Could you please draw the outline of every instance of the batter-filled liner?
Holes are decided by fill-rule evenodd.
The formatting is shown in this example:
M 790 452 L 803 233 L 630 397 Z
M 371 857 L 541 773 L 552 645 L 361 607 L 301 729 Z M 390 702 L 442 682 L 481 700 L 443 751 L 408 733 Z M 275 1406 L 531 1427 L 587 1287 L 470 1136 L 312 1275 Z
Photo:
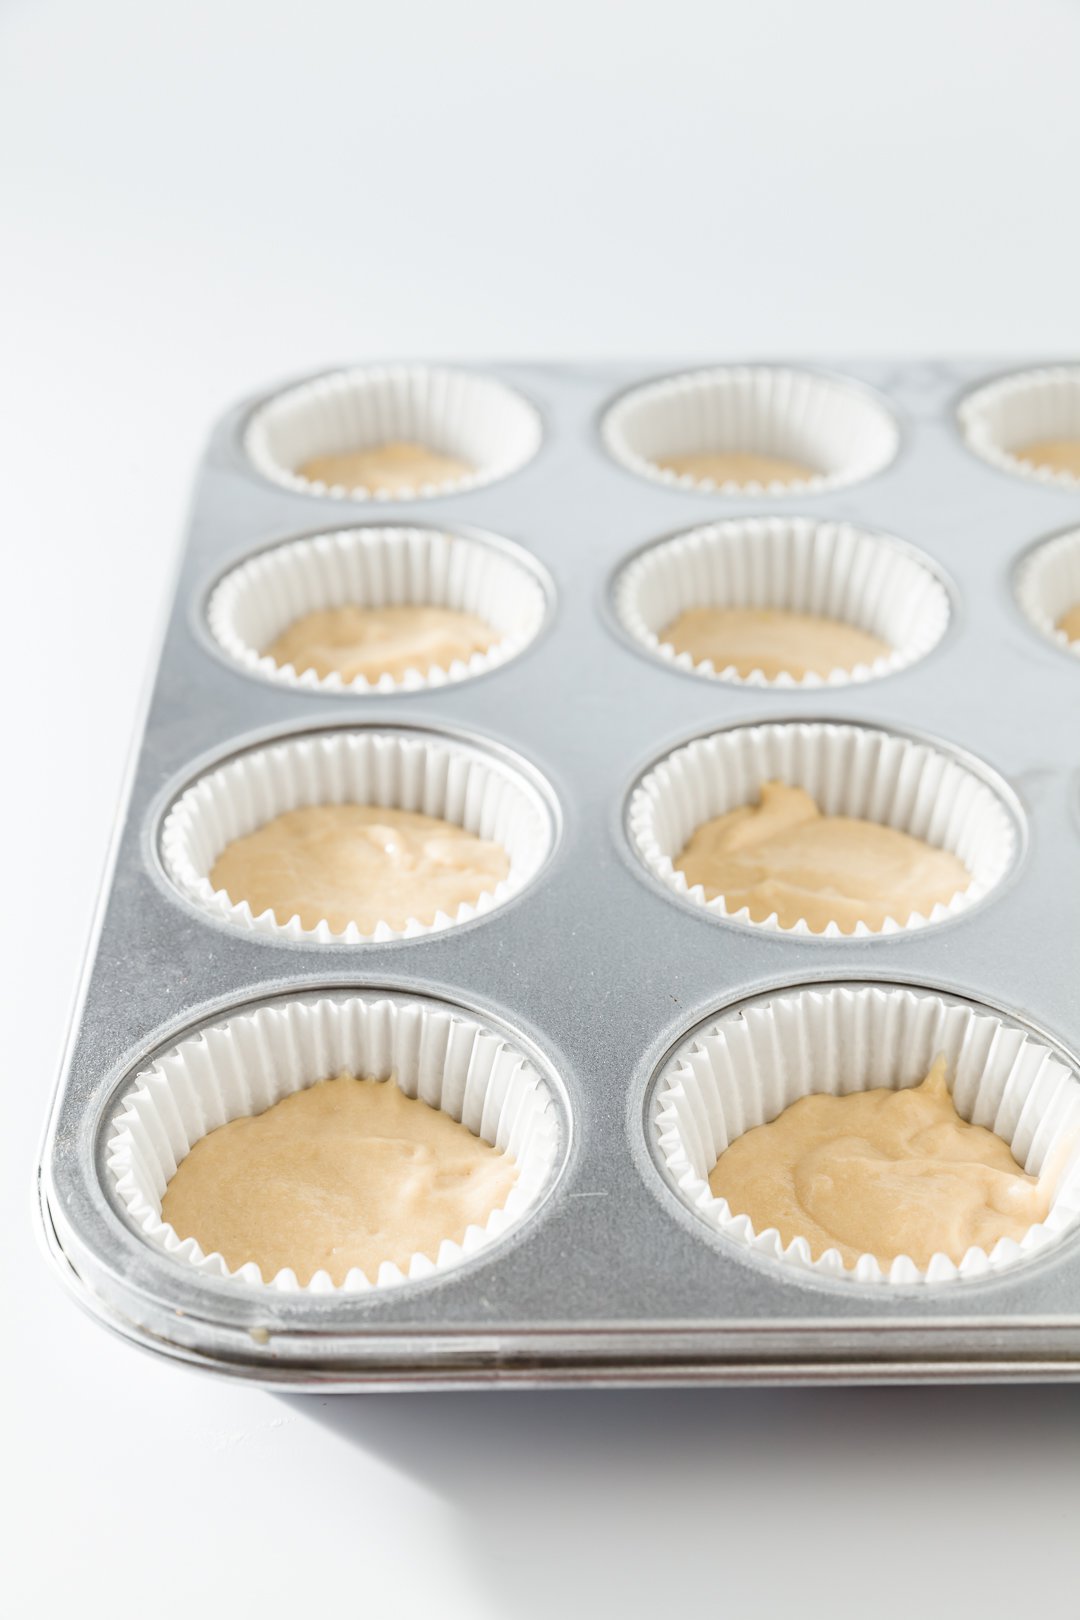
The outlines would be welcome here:
M 244 445 L 251 462 L 267 479 L 297 492 L 352 501 L 418 499 L 473 489 L 510 475 L 535 455 L 543 438 L 539 415 L 525 399 L 502 383 L 477 373 L 420 365 L 361 367 L 320 376 L 277 394 L 254 412 L 245 430 Z M 417 488 L 377 490 L 308 478 L 299 470 L 313 460 L 402 443 L 420 446 L 465 464 L 467 470 Z
M 256 554 L 226 575 L 212 593 L 207 611 L 209 627 L 224 652 L 249 672 L 271 681 L 320 692 L 395 693 L 456 682 L 501 666 L 527 646 L 541 630 L 546 610 L 546 592 L 539 576 L 519 557 L 482 541 L 437 530 L 414 528 L 358 528 L 301 539 Z M 464 659 L 372 679 L 362 674 L 348 681 L 335 672 L 320 676 L 313 668 L 300 672 L 268 655 L 270 645 L 299 618 L 314 612 L 352 606 L 375 609 L 413 605 L 443 607 L 474 616 L 493 630 L 492 645 Z
M 959 408 L 959 421 L 966 443 L 978 456 L 1004 471 L 1024 479 L 1069 490 L 1080 488 L 1080 366 L 1056 366 L 1015 373 L 992 381 L 966 395 Z M 1039 458 L 1039 446 L 1056 446 L 1070 450 L 1069 465 L 1057 465 Z
M 849 382 L 819 374 L 779 367 L 717 367 L 668 377 L 631 390 L 610 406 L 601 425 L 605 446 L 617 462 L 644 477 L 686 490 L 755 496 L 816 492 L 841 487 L 873 476 L 895 458 L 900 436 L 894 417 L 874 396 Z M 801 478 L 792 466 L 782 476 L 770 477 L 767 464 L 748 482 L 699 475 L 664 464 L 675 459 L 716 455 L 764 457 L 806 468 Z
M 535 877 L 550 850 L 555 835 L 551 812 L 540 791 L 508 762 L 477 747 L 446 736 L 418 732 L 345 728 L 296 737 L 245 751 L 196 780 L 171 807 L 161 830 L 161 853 L 165 871 L 182 894 L 202 910 L 238 928 L 297 941 L 354 943 L 424 935 L 483 916 L 515 895 Z M 246 900 L 236 902 L 210 882 L 211 870 L 225 847 L 287 812 L 302 807 L 351 803 L 391 807 L 445 820 L 505 849 L 510 864 L 506 877 L 472 903 L 462 903 L 452 916 L 439 912 L 430 922 L 411 919 L 398 928 L 382 923 L 366 934 L 352 923 L 336 933 L 325 920 L 305 929 L 298 917 L 280 921 L 270 909 L 255 915 Z
M 1021 1264 L 1060 1238 L 1080 1218 L 1080 1078 L 1056 1051 L 997 1012 L 929 993 L 891 986 L 830 986 L 778 992 L 720 1018 L 685 1041 L 666 1062 L 654 1085 L 648 1124 L 666 1178 L 682 1202 L 733 1243 L 792 1270 L 867 1283 L 936 1284 L 982 1277 Z M 907 1256 L 899 1256 L 885 1272 L 870 1253 L 847 1267 L 835 1248 L 813 1260 L 807 1239 L 795 1238 L 785 1248 L 776 1229 L 759 1230 L 710 1191 L 709 1176 L 723 1151 L 746 1132 L 776 1118 L 799 1099 L 822 1091 L 839 1096 L 881 1087 L 896 1090 L 919 1085 L 938 1057 L 944 1057 L 954 1104 L 961 1117 L 1002 1137 L 1025 1172 L 1036 1177 L 1046 1168 L 1054 1186 L 1049 1214 L 1018 1243 L 1004 1238 L 988 1252 L 972 1247 L 958 1264 L 940 1252 L 922 1270 Z
M 730 729 L 694 741 L 674 751 L 649 771 L 631 796 L 628 812 L 629 840 L 646 869 L 676 895 L 717 915 L 755 926 L 812 938 L 839 938 L 843 930 L 834 922 L 814 933 L 804 920 L 784 930 L 775 916 L 752 922 L 748 910 L 730 910 L 722 895 L 709 901 L 702 886 L 690 887 L 676 863 L 695 830 L 704 822 L 760 800 L 763 784 L 776 781 L 806 790 L 824 815 L 850 817 L 889 826 L 957 856 L 972 876 L 967 888 L 925 915 L 889 918 L 876 930 L 859 921 L 844 937 L 874 937 L 945 921 L 988 894 L 1005 876 L 1013 863 L 1017 840 L 1016 824 L 1000 797 L 986 781 L 936 746 L 868 727 L 841 724 L 788 722 Z
M 231 1270 L 219 1254 L 205 1254 L 192 1237 L 182 1241 L 161 1216 L 162 1198 L 170 1178 L 196 1141 L 232 1119 L 261 1112 L 286 1096 L 342 1072 L 390 1083 L 464 1124 L 471 1133 L 514 1158 L 518 1174 L 504 1207 L 493 1212 L 483 1226 L 470 1226 L 461 1242 L 446 1239 L 433 1259 L 417 1254 L 405 1268 L 385 1261 L 373 1278 L 354 1268 L 339 1287 L 345 1293 L 385 1287 L 447 1271 L 505 1236 L 534 1209 L 554 1176 L 565 1134 L 560 1101 L 549 1081 L 522 1050 L 469 1014 L 414 997 L 349 994 L 338 997 L 285 1001 L 228 1018 L 184 1040 L 132 1080 L 122 1094 L 106 1140 L 106 1176 L 128 1220 L 156 1247 L 210 1277 L 227 1277 L 248 1286 L 295 1292 L 301 1288 L 289 1267 L 265 1278 L 252 1262 Z M 336 1291 L 326 1272 L 317 1273 L 305 1287 L 315 1293 Z
M 1080 658 L 1080 529 L 1044 541 L 1025 557 L 1017 572 L 1015 589 L 1018 602 L 1027 619 L 1041 635 Z M 1067 614 L 1071 623 L 1062 625 Z M 1075 634 L 1067 633 L 1075 627 Z
M 946 632 L 949 620 L 949 594 L 932 570 L 919 558 L 889 539 L 847 525 L 805 518 L 735 519 L 698 528 L 650 547 L 623 568 L 615 585 L 615 606 L 620 621 L 633 638 L 663 661 L 698 675 L 742 684 L 783 688 L 812 688 L 869 680 L 905 668 L 930 652 Z M 820 673 L 770 675 L 758 669 L 743 673 L 730 664 L 718 668 L 710 658 L 695 659 L 689 651 L 678 652 L 664 634 L 682 613 L 701 608 L 768 610 L 796 613 L 839 621 L 882 640 L 887 649 L 872 660 Z

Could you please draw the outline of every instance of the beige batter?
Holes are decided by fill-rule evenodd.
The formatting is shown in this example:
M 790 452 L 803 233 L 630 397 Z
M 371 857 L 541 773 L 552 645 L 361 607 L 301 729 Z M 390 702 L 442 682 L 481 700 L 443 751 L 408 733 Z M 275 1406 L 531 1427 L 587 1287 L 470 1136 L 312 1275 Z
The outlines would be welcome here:
M 677 653 L 689 653 L 696 664 L 709 659 L 717 671 L 732 667 L 745 678 L 757 670 L 770 679 L 784 673 L 796 679 L 812 673 L 824 677 L 836 670 L 849 671 L 888 655 L 891 649 L 886 642 L 841 620 L 776 609 L 702 607 L 684 611 L 660 633 L 660 640 L 671 645 Z
M 392 441 L 362 450 L 314 457 L 300 466 L 296 471 L 306 479 L 349 489 L 364 489 L 373 494 L 408 494 L 432 485 L 442 485 L 469 475 L 475 470 L 470 464 L 415 442 Z
M 876 1089 L 840 1097 L 817 1093 L 797 1101 L 772 1121 L 737 1138 L 720 1157 L 708 1180 L 713 1194 L 726 1199 L 733 1213 L 748 1215 L 757 1233 L 775 1227 L 786 1245 L 799 1235 L 807 1238 L 814 1258 L 835 1247 L 849 1266 L 869 1252 L 885 1267 L 902 1254 L 924 1269 L 938 1252 L 958 1263 L 973 1245 L 989 1252 L 1001 1237 L 1019 1240 L 1048 1214 L 1053 1190 L 1048 1176 L 1038 1179 L 1024 1173 L 1004 1140 L 982 1126 L 968 1124 L 956 1112 L 946 1081 L 946 1059 L 938 1057 L 923 1083 L 909 1090 Z
M 1080 601 L 1068 610 L 1057 622 L 1056 628 L 1064 633 L 1070 642 L 1080 641 Z
M 420 1100 L 407 1098 L 392 1081 L 383 1083 L 340 1075 L 288 1096 L 259 1115 L 235 1119 L 197 1141 L 166 1188 L 161 1213 L 182 1239 L 194 1236 L 207 1254 L 219 1252 L 232 1270 L 254 1260 L 266 1281 L 288 1266 L 303 1285 L 322 1269 L 338 1284 L 357 1266 L 374 1282 L 380 1263 L 393 1260 L 404 1270 L 415 1253 L 434 1259 L 444 1238 L 460 1242 L 470 1224 L 483 1225 L 492 1212 L 504 1206 L 517 1177 L 515 1160 L 476 1137 L 463 1125 Z
M 462 902 L 474 903 L 509 874 L 509 858 L 502 845 L 478 838 L 452 823 L 417 813 L 382 807 L 341 804 L 301 808 L 281 814 L 253 832 L 228 844 L 211 869 L 210 880 L 215 890 L 225 890 L 233 905 L 247 901 L 256 917 L 269 908 L 282 926 L 295 914 L 309 930 L 325 919 L 333 932 L 343 932 L 351 921 L 364 933 L 372 933 L 380 922 L 401 930 L 411 919 L 430 924 L 440 911 L 453 918 Z
M 1013 450 L 1012 454 L 1021 460 L 1037 467 L 1057 472 L 1065 472 L 1080 477 L 1080 438 L 1062 438 L 1036 441 Z
M 762 785 L 760 803 L 739 808 L 699 825 L 674 865 L 685 874 L 689 886 L 702 885 L 708 900 L 722 894 L 731 912 L 747 906 L 752 920 L 762 922 L 775 912 L 781 927 L 790 928 L 803 919 L 815 934 L 834 921 L 843 933 L 851 933 L 859 921 L 876 930 L 890 917 L 902 924 L 916 910 L 926 917 L 938 902 L 946 903 L 969 885 L 970 873 L 954 855 L 892 828 L 855 818 L 824 816 L 808 793 L 778 781 Z
M 816 470 L 806 464 L 784 458 L 750 452 L 715 452 L 671 455 L 658 459 L 658 466 L 682 476 L 689 475 L 697 481 L 709 480 L 718 486 L 727 483 L 741 485 L 758 484 L 763 486 L 801 482 L 817 476 Z
M 486 651 L 498 638 L 490 626 L 474 615 L 441 606 L 404 605 L 368 608 L 350 605 L 308 613 L 295 621 L 263 652 L 280 666 L 291 665 L 299 675 L 313 670 L 321 679 L 336 673 L 346 682 L 362 676 L 374 684 L 385 674 L 400 680 L 409 670 L 425 674 L 433 668 L 448 670 L 455 661 L 467 662 L 476 653 Z

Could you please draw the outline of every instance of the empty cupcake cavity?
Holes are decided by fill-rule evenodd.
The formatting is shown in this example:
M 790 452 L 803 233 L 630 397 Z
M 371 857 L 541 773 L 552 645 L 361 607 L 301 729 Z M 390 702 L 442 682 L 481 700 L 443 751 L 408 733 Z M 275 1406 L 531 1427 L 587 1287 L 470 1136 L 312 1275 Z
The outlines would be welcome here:
M 602 429 L 605 446 L 617 462 L 642 476 L 676 487 L 703 492 L 717 489 L 726 494 L 778 494 L 828 490 L 869 478 L 893 460 L 900 442 L 896 420 L 874 396 L 856 385 L 815 373 L 763 366 L 717 368 L 670 377 L 638 387 L 616 401 L 605 414 Z M 672 458 L 713 454 L 767 457 L 805 467 L 808 472 L 765 481 L 713 480 L 675 471 L 662 464 Z
M 805 518 L 737 519 L 705 526 L 654 544 L 624 567 L 615 584 L 615 609 L 628 634 L 658 658 L 699 675 L 748 685 L 809 688 L 868 680 L 900 670 L 926 655 L 943 638 L 949 622 L 949 593 L 927 563 L 898 543 L 851 526 Z M 849 669 L 836 668 L 826 675 L 781 673 L 771 677 L 759 669 L 744 675 L 731 665 L 717 669 L 711 659 L 695 660 L 689 651 L 678 652 L 663 634 L 681 613 L 697 608 L 778 610 L 839 620 L 884 641 L 891 651 Z
M 354 500 L 430 497 L 478 487 L 509 475 L 535 456 L 542 438 L 540 417 L 531 404 L 504 384 L 475 373 L 418 365 L 364 367 L 330 373 L 281 392 L 253 412 L 244 436 L 245 449 L 255 467 L 271 481 L 302 493 Z M 299 470 L 316 458 L 345 455 L 399 443 L 413 444 L 464 463 L 468 469 L 415 489 L 371 489 L 309 479 Z
M 972 876 L 966 889 L 924 915 L 890 918 L 876 931 L 860 921 L 846 937 L 877 937 L 944 921 L 975 903 L 1000 883 L 1012 866 L 1017 846 L 1017 827 L 1001 796 L 983 779 L 939 747 L 880 730 L 848 724 L 783 722 L 734 728 L 694 740 L 659 761 L 632 792 L 627 818 L 630 843 L 646 869 L 677 897 L 722 918 L 805 937 L 843 937 L 836 922 L 816 933 L 803 921 L 784 929 L 774 914 L 763 922 L 752 919 L 747 908 L 730 911 L 722 895 L 708 901 L 703 886 L 691 886 L 675 864 L 696 828 L 708 820 L 759 801 L 763 784 L 778 781 L 806 791 L 824 815 L 852 817 L 897 829 L 956 856 Z
M 1080 530 L 1074 530 L 1043 542 L 1035 548 L 1022 560 L 1016 576 L 1016 596 L 1021 609 L 1032 626 L 1047 638 L 1080 658 L 1080 620 L 1072 638 L 1060 625 L 1066 614 L 1080 613 Z
M 550 1184 L 565 1147 L 567 1124 L 558 1090 L 521 1048 L 466 1012 L 414 996 L 352 993 L 290 1000 L 235 1014 L 189 1037 L 134 1077 L 122 1092 L 106 1141 L 106 1181 L 128 1219 L 150 1243 L 205 1275 L 278 1291 L 359 1292 L 432 1276 L 456 1266 L 502 1238 L 532 1212 Z M 326 1272 L 318 1272 L 302 1290 L 292 1268 L 264 1278 L 253 1261 L 231 1271 L 220 1253 L 205 1254 L 194 1237 L 183 1240 L 162 1217 L 162 1198 L 175 1170 L 197 1141 L 230 1120 L 262 1112 L 285 1097 L 339 1073 L 396 1084 L 407 1095 L 438 1109 L 515 1160 L 518 1175 L 504 1207 L 493 1212 L 483 1226 L 470 1226 L 461 1241 L 446 1238 L 433 1258 L 417 1254 L 404 1270 L 386 1261 L 373 1278 L 354 1268 L 338 1290 Z
M 1033 447 L 1064 441 L 1080 449 L 1080 366 L 1056 366 L 1025 371 L 994 380 L 968 395 L 959 406 L 959 420 L 966 443 L 979 457 L 1012 474 L 1050 486 L 1072 489 L 1080 488 L 1080 462 L 1074 470 L 1026 459 L 1023 453 Z
M 446 736 L 403 728 L 382 730 L 357 728 L 305 734 L 247 750 L 199 777 L 175 802 L 163 822 L 160 844 L 164 870 L 182 895 L 202 910 L 238 928 L 290 940 L 351 944 L 421 936 L 483 916 L 514 896 L 534 878 L 548 856 L 554 840 L 554 818 L 545 796 L 515 766 L 476 745 Z M 506 850 L 509 873 L 473 904 L 462 903 L 452 917 L 440 912 L 431 923 L 411 919 L 403 929 L 380 923 L 370 935 L 353 924 L 335 933 L 326 921 L 305 929 L 297 916 L 280 923 L 270 909 L 256 916 L 246 901 L 236 902 L 210 882 L 210 874 L 224 847 L 287 812 L 301 807 L 346 804 L 384 806 L 440 818 Z
M 1034 1257 L 1074 1225 L 1080 1215 L 1080 1082 L 1072 1066 L 1058 1051 L 996 1011 L 927 992 L 898 987 L 830 985 L 771 993 L 698 1029 L 675 1050 L 655 1079 L 649 1106 L 649 1131 L 666 1179 L 681 1201 L 729 1241 L 794 1271 L 866 1283 L 937 1284 L 992 1275 Z M 877 1088 L 898 1090 L 920 1084 L 938 1057 L 944 1055 L 955 1108 L 964 1120 L 990 1129 L 1007 1143 L 1023 1171 L 1036 1177 L 1046 1168 L 1055 1182 L 1049 1215 L 1018 1242 L 1001 1238 L 989 1253 L 973 1246 L 958 1263 L 941 1252 L 922 1270 L 907 1256 L 899 1256 L 885 1271 L 870 1253 L 848 1268 L 835 1248 L 814 1259 L 806 1239 L 798 1236 L 785 1247 L 776 1229 L 755 1231 L 749 1219 L 712 1193 L 708 1179 L 721 1154 L 742 1134 L 777 1117 L 799 1099 L 819 1092 L 839 1096 Z
M 523 557 L 490 542 L 435 530 L 412 528 L 357 528 L 300 539 L 258 553 L 229 572 L 214 589 L 207 608 L 208 626 L 222 650 L 244 669 L 267 680 L 323 692 L 397 692 L 459 681 L 499 667 L 525 648 L 538 634 L 546 614 L 547 596 L 541 577 Z M 411 669 L 399 677 L 386 673 L 374 682 L 361 673 L 348 681 L 335 671 L 321 676 L 313 669 L 298 672 L 291 663 L 280 664 L 267 652 L 279 635 L 304 614 L 346 607 L 377 609 L 407 606 L 441 607 L 473 615 L 491 628 L 495 638 L 491 646 L 448 665 Z

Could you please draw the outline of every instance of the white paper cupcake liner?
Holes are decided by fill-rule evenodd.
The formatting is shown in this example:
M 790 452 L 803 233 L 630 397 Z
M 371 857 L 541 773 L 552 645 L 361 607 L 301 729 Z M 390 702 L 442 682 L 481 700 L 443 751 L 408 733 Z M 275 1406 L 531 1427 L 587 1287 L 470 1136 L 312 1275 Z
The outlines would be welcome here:
M 632 390 L 609 407 L 601 430 L 608 452 L 625 467 L 652 480 L 695 491 L 745 495 L 820 492 L 869 478 L 893 460 L 899 445 L 899 431 L 893 416 L 868 392 L 855 385 L 815 373 L 763 366 L 715 368 L 666 378 Z M 726 482 L 720 486 L 660 467 L 659 462 L 673 455 L 720 453 L 756 453 L 788 459 L 818 470 L 813 477 L 764 485 Z
M 810 688 L 859 682 L 890 674 L 921 659 L 940 642 L 948 626 L 950 609 L 947 590 L 929 567 L 901 545 L 852 526 L 803 518 L 769 517 L 711 524 L 654 545 L 631 561 L 617 578 L 615 609 L 624 628 L 656 657 L 695 674 L 745 685 L 784 688 Z M 786 673 L 770 678 L 758 669 L 743 677 L 730 665 L 717 670 L 711 660 L 697 661 L 661 639 L 662 632 L 682 611 L 700 607 L 786 610 L 840 620 L 883 639 L 893 650 L 869 663 L 799 678 Z
M 183 1041 L 133 1080 L 121 1096 L 106 1148 L 107 1177 L 129 1220 L 149 1242 L 206 1275 L 279 1291 L 359 1292 L 428 1277 L 455 1267 L 516 1227 L 535 1206 L 551 1180 L 560 1151 L 560 1106 L 549 1083 L 524 1053 L 467 1014 L 403 995 L 391 998 L 349 992 L 342 997 L 288 1001 L 236 1015 Z M 339 1286 L 323 1270 L 302 1286 L 291 1268 L 265 1279 L 253 1260 L 232 1272 L 219 1253 L 206 1254 L 194 1238 L 182 1239 L 162 1217 L 162 1197 L 178 1166 L 199 1139 L 237 1117 L 261 1113 L 286 1096 L 341 1073 L 395 1082 L 408 1097 L 423 1099 L 515 1159 L 518 1175 L 506 1204 L 480 1226 L 470 1226 L 461 1242 L 446 1238 L 434 1259 L 416 1253 L 405 1270 L 385 1261 L 374 1278 L 355 1267 Z
M 1014 475 L 1043 484 L 1074 490 L 1080 488 L 1080 478 L 1066 471 L 1057 471 L 1025 461 L 1016 452 L 1029 444 L 1050 439 L 1080 438 L 1080 366 L 1058 366 L 1032 370 L 998 379 L 968 394 L 959 407 L 959 420 L 966 443 L 979 457 Z
M 354 500 L 404 500 L 441 495 L 482 486 L 513 473 L 536 454 L 543 436 L 539 414 L 525 399 L 501 383 L 475 373 L 418 365 L 363 367 L 323 375 L 279 394 L 255 411 L 248 424 L 243 443 L 252 462 L 266 478 L 295 491 L 325 497 Z M 353 453 L 395 441 L 414 442 L 467 463 L 473 470 L 466 475 L 414 491 L 371 491 L 309 480 L 296 470 L 318 456 Z
M 1057 624 L 1067 611 L 1080 603 L 1080 528 L 1046 541 L 1030 552 L 1020 565 L 1016 580 L 1016 596 L 1021 609 L 1032 626 L 1047 638 L 1075 656 L 1080 657 L 1080 641 L 1071 641 Z
M 927 993 L 889 986 L 831 986 L 774 993 L 757 1003 L 726 1014 L 679 1046 L 657 1078 L 650 1113 L 651 1131 L 666 1178 L 684 1204 L 732 1242 L 794 1270 L 867 1283 L 934 1284 L 983 1277 L 1024 1262 L 1055 1241 L 1080 1218 L 1080 1079 L 1057 1053 L 1003 1016 Z M 959 1115 L 1002 1136 L 1025 1172 L 1037 1176 L 1046 1165 L 1057 1180 L 1049 1215 L 1018 1243 L 1004 1238 L 989 1252 L 972 1247 L 958 1263 L 941 1253 L 924 1270 L 902 1255 L 884 1272 L 875 1257 L 865 1253 L 852 1269 L 834 1248 L 815 1260 L 804 1236 L 785 1246 L 775 1228 L 756 1232 L 747 1216 L 733 1214 L 726 1200 L 713 1195 L 707 1180 L 721 1154 L 740 1135 L 775 1118 L 798 1099 L 814 1093 L 841 1095 L 877 1088 L 903 1089 L 921 1083 L 940 1054 L 948 1061 L 948 1081 Z
M 551 850 L 554 832 L 552 818 L 542 794 L 509 764 L 470 744 L 436 734 L 354 728 L 308 734 L 247 750 L 196 780 L 171 807 L 162 827 L 161 854 L 165 871 L 179 891 L 196 906 L 238 928 L 293 941 L 348 944 L 420 936 L 469 921 L 505 903 L 533 879 Z M 509 875 L 473 904 L 463 903 L 453 917 L 440 912 L 431 924 L 412 919 L 402 930 L 382 924 L 369 935 L 353 924 L 336 934 L 325 920 L 306 930 L 296 915 L 282 925 L 269 910 L 255 916 L 247 902 L 233 903 L 225 891 L 214 889 L 208 876 L 225 846 L 288 811 L 302 807 L 347 803 L 397 808 L 446 820 L 506 849 L 510 864 Z
M 692 741 L 658 762 L 632 793 L 627 817 L 631 843 L 645 867 L 675 895 L 716 915 L 752 926 L 813 938 L 876 937 L 939 923 L 972 905 L 995 887 L 1012 867 L 1017 838 L 1014 820 L 989 784 L 935 746 L 879 730 L 850 724 L 783 722 L 731 729 Z M 752 920 L 746 907 L 730 912 L 722 895 L 709 902 L 701 885 L 690 886 L 674 865 L 696 828 L 706 821 L 759 800 L 762 785 L 772 779 L 806 790 L 824 814 L 864 819 L 900 830 L 957 856 L 972 875 L 967 889 L 929 913 L 887 920 L 877 931 L 862 923 L 846 934 L 834 923 L 815 933 L 802 919 L 792 928 L 783 929 L 774 914 L 762 922 Z
M 260 552 L 229 572 L 215 588 L 206 610 L 209 627 L 220 648 L 237 664 L 263 679 L 319 692 L 392 693 L 442 685 L 476 676 L 508 662 L 536 637 L 547 612 L 544 585 L 525 562 L 489 543 L 439 531 L 413 528 L 359 528 L 304 538 Z M 308 613 L 346 606 L 377 608 L 407 605 L 444 607 L 475 615 L 491 627 L 498 637 L 490 648 L 448 666 L 409 670 L 400 679 L 386 673 L 374 683 L 361 674 L 347 682 L 336 672 L 321 678 L 313 669 L 299 674 L 291 664 L 280 665 L 263 651 L 291 624 Z

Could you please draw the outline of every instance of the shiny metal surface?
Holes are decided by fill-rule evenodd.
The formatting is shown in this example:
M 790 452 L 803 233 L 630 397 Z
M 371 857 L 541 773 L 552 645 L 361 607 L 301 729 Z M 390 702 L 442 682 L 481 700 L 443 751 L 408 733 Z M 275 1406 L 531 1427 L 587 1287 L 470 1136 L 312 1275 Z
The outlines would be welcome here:
M 546 436 L 538 458 L 505 482 L 433 501 L 355 504 L 307 499 L 264 482 L 245 463 L 239 436 L 250 403 L 229 413 L 214 432 L 197 483 L 190 528 L 117 849 L 42 1156 L 40 1190 L 47 1244 L 82 1303 L 135 1342 L 199 1366 L 294 1388 L 441 1387 L 456 1384 L 868 1381 L 1075 1378 L 1080 1368 L 1080 1234 L 1000 1279 L 930 1290 L 863 1288 L 786 1274 L 714 1240 L 669 1193 L 644 1140 L 644 1094 L 670 1046 L 720 1006 L 796 981 L 876 979 L 929 986 L 984 1002 L 1032 1024 L 1075 1054 L 1080 1040 L 1080 669 L 1026 625 L 1011 595 L 1014 563 L 1033 542 L 1080 520 L 1080 495 L 1012 479 L 965 451 L 954 423 L 956 396 L 996 366 L 927 363 L 835 365 L 886 396 L 901 422 L 901 454 L 874 480 L 817 497 L 751 501 L 665 489 L 612 465 L 599 446 L 597 418 L 609 399 L 656 367 L 495 365 L 481 368 L 519 388 L 541 408 Z M 442 1278 L 363 1296 L 268 1295 L 199 1276 L 143 1243 L 104 1192 L 99 1140 L 117 1085 L 181 1032 L 236 1005 L 283 993 L 356 986 L 404 989 L 454 1000 L 513 1030 L 563 1084 L 573 1124 L 566 1166 L 545 1205 L 510 1240 Z M 164 802 L 200 765 L 272 732 L 353 721 L 462 731 L 523 757 L 554 790 L 561 824 L 556 850 L 536 882 L 514 902 L 463 928 L 414 940 L 356 946 L 292 945 L 237 933 L 201 918 L 172 891 L 156 866 L 155 841 Z M 801 939 L 727 924 L 675 902 L 647 879 L 625 842 L 625 799 L 639 772 L 678 741 L 725 725 L 780 718 L 855 720 L 922 733 L 974 756 L 1009 783 L 1024 835 L 1016 871 L 985 903 L 938 927 L 881 939 Z M 949 580 L 955 617 L 942 643 L 922 662 L 883 680 L 845 688 L 777 693 L 700 680 L 642 657 L 610 623 L 613 569 L 651 539 L 718 518 L 782 510 L 853 521 L 913 543 Z M 554 606 L 540 638 L 512 663 L 480 680 L 395 697 L 309 694 L 253 679 L 210 652 L 202 617 L 208 591 L 225 568 L 270 543 L 355 522 L 478 528 L 516 543 L 537 558 L 554 582 Z

